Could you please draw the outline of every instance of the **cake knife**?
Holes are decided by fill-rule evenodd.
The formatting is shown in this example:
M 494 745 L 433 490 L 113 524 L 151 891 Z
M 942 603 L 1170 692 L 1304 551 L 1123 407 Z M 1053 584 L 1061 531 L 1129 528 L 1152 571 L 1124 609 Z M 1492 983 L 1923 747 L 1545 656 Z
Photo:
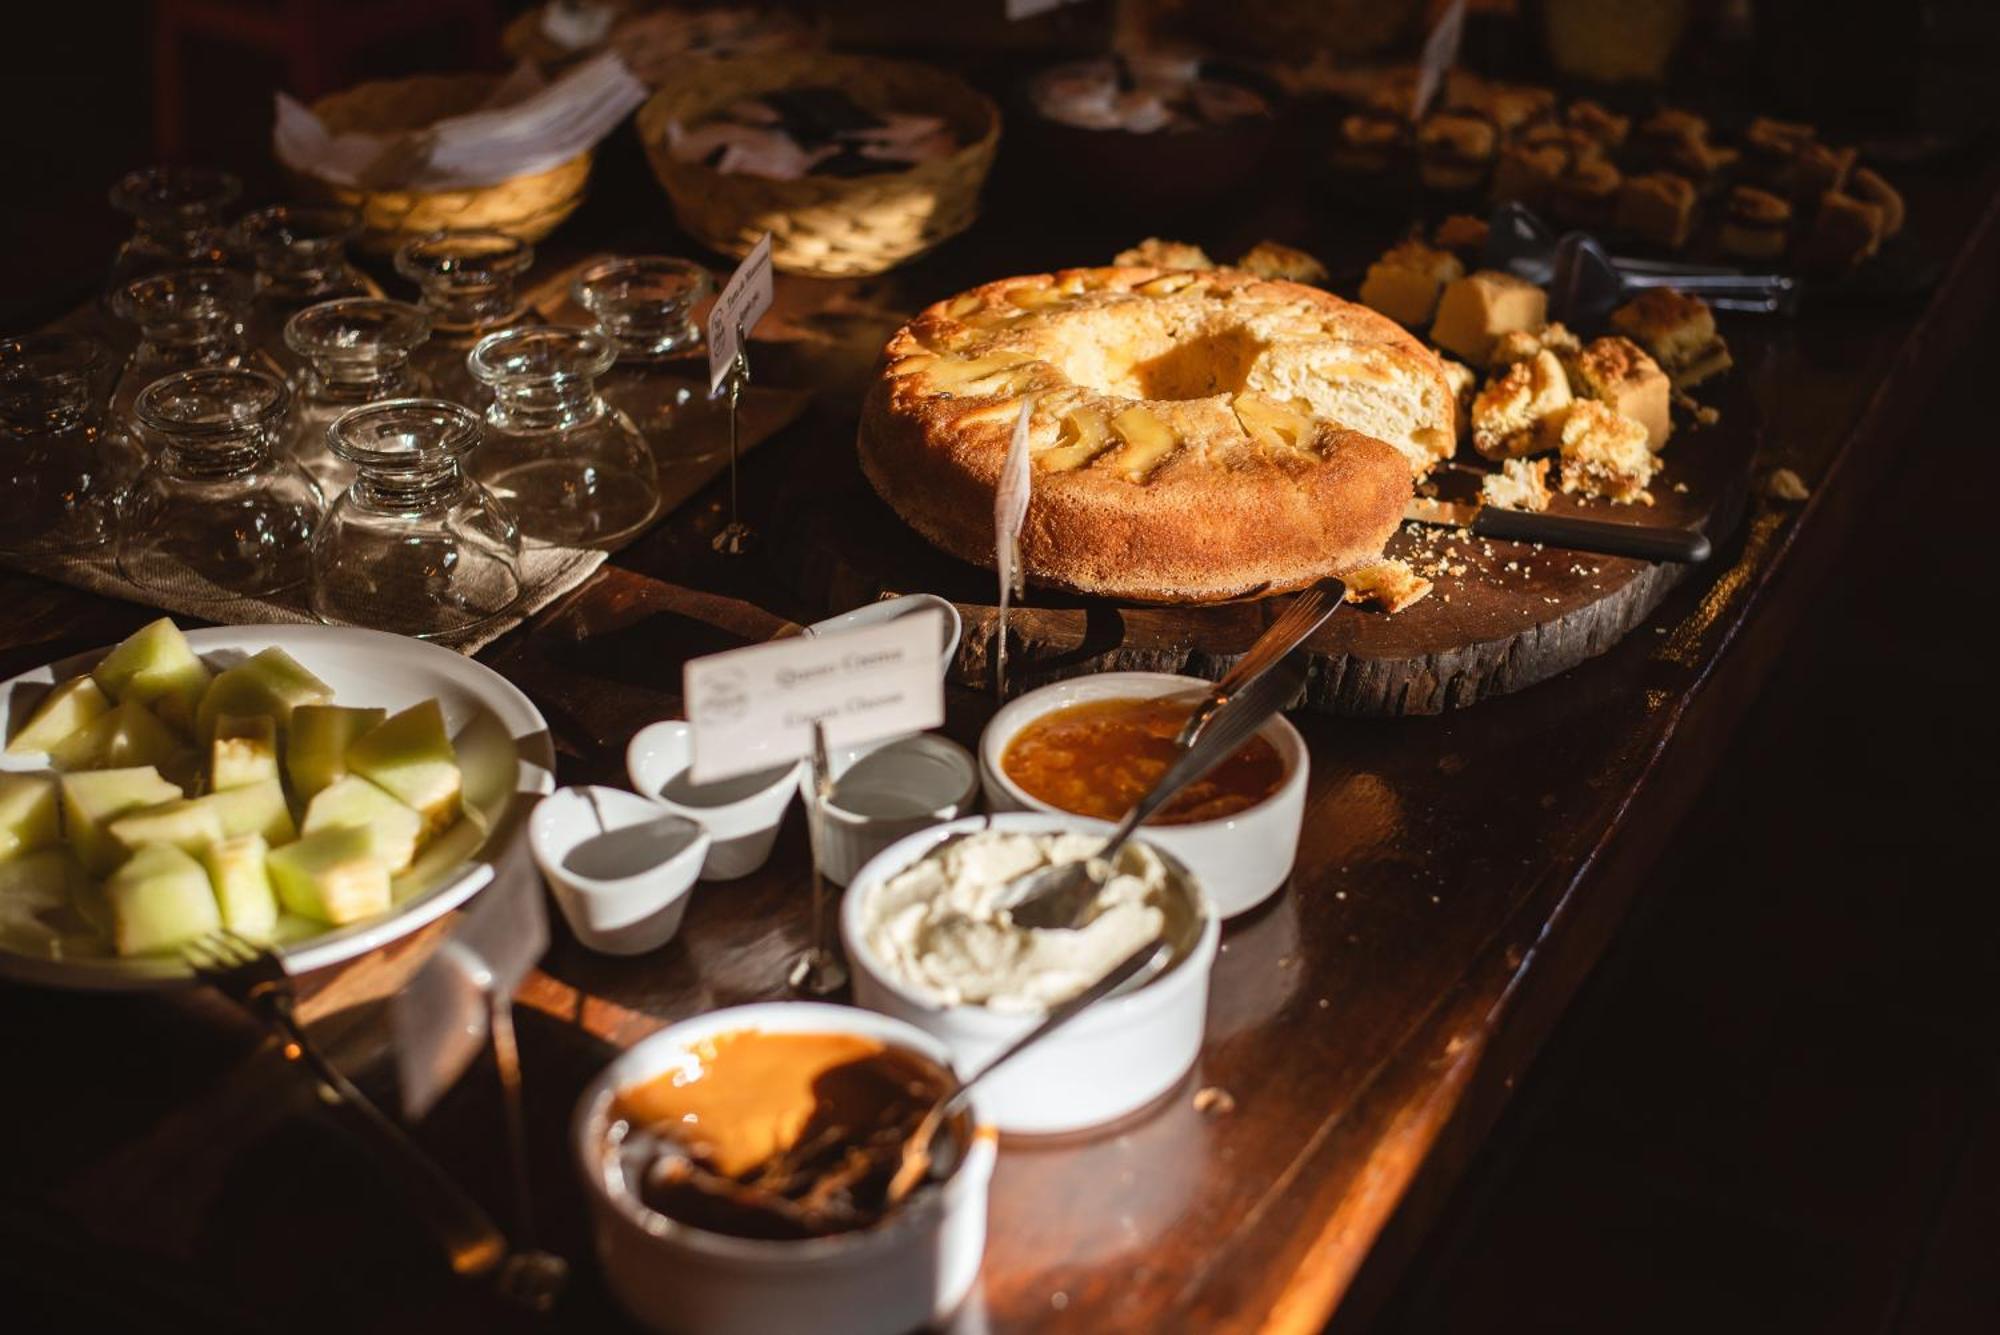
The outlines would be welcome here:
M 1467 529 L 1477 537 L 1535 544 L 1601 554 L 1691 564 L 1706 561 L 1712 551 L 1708 537 L 1698 531 L 1588 519 L 1509 509 L 1490 505 L 1415 498 L 1404 510 L 1403 520 L 1433 526 Z

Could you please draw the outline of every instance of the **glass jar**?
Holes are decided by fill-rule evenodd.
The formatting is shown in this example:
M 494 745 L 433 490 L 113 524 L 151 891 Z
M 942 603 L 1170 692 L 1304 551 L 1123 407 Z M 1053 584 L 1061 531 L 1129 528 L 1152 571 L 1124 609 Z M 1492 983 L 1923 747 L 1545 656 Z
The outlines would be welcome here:
M 241 194 L 241 180 L 224 171 L 195 167 L 154 166 L 125 174 L 110 189 L 110 203 L 134 221 L 134 235 L 122 244 L 113 261 L 106 292 L 114 295 L 136 279 L 169 270 L 227 264 L 231 258 L 222 216 Z
M 465 354 L 482 336 L 532 320 L 518 289 L 518 279 L 532 265 L 534 254 L 531 244 L 502 232 L 470 229 L 438 232 L 405 243 L 396 255 L 396 271 L 419 287 L 421 304 L 432 319 L 433 340 L 418 361 L 439 395 L 483 411 L 488 393 L 469 373 Z
M 0 527 L 0 554 L 20 556 L 86 551 L 103 546 L 112 536 L 118 497 L 137 469 L 137 450 L 123 433 L 104 429 L 101 408 L 110 353 L 100 342 L 79 334 L 56 332 L 0 340 L 0 490 L 7 498 L 7 519 Z
M 470 409 L 439 399 L 405 398 L 367 404 L 342 413 L 328 431 L 333 450 L 356 472 L 354 482 L 332 507 L 313 544 L 313 612 L 324 621 L 357 625 L 446 642 L 466 638 L 513 611 L 522 594 L 520 533 L 513 517 L 491 493 L 464 473 L 464 459 L 480 442 L 480 419 Z
M 148 460 L 121 508 L 116 564 L 127 580 L 178 602 L 267 597 L 304 584 L 310 573 L 310 543 L 326 506 L 319 487 L 297 463 L 277 453 L 290 395 L 283 381 L 268 371 L 245 367 L 213 367 L 177 373 L 152 383 L 138 395 L 135 410 Z
M 514 512 L 527 538 L 575 546 L 609 546 L 635 534 L 653 518 L 660 501 L 657 473 L 649 447 L 628 418 L 599 397 L 595 383 L 616 360 L 611 341 L 598 332 L 570 328 L 528 327 L 487 335 L 466 358 L 473 376 L 492 391 L 493 401 L 486 411 L 487 437 L 472 461 L 472 471 Z
M 253 283 L 247 275 L 228 269 L 209 267 L 164 272 L 132 281 L 113 295 L 113 312 L 139 327 L 139 343 L 121 373 L 111 399 L 111 418 L 129 427 L 134 424 L 133 411 L 139 393 L 153 382 L 172 373 L 206 367 L 254 367 L 279 375 L 275 361 L 251 348 L 245 335 Z
M 353 480 L 353 467 L 331 448 L 327 431 L 336 418 L 356 406 L 387 399 L 420 397 L 430 394 L 428 381 L 411 366 L 411 354 L 429 338 L 429 318 L 420 308 L 407 303 L 371 298 L 348 298 L 311 305 L 293 315 L 284 328 L 285 343 L 302 364 L 292 378 L 294 405 L 286 435 L 286 452 L 315 476 L 329 495 L 336 495 Z
M 618 362 L 599 384 L 605 401 L 628 415 L 647 440 L 661 465 L 707 459 L 723 453 L 726 439 L 716 407 L 703 392 L 706 365 L 699 357 L 704 340 L 694 312 L 716 292 L 712 276 L 700 264 L 669 257 L 610 258 L 585 267 L 572 282 L 572 299 L 596 320 L 596 329 L 614 342 Z
M 383 297 L 380 287 L 347 259 L 347 247 L 362 231 L 359 213 L 345 206 L 281 204 L 254 211 L 239 219 L 231 233 L 236 245 L 256 266 L 255 292 L 249 331 L 252 345 L 271 352 L 288 371 L 295 368 L 284 335 L 285 322 L 306 306 L 347 297 Z

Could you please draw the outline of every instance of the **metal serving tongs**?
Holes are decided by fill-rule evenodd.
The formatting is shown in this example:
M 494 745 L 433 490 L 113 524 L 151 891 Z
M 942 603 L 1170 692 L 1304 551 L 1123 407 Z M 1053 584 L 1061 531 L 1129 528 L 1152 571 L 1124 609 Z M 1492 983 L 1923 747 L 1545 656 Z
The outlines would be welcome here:
M 1346 592 L 1345 582 L 1336 577 L 1328 577 L 1295 595 L 1284 610 L 1194 708 L 1175 739 L 1181 749 L 1191 746 L 1207 723 L 1229 698 L 1259 677 L 1317 631 L 1343 603 Z
M 1483 264 L 1549 287 L 1552 316 L 1574 324 L 1601 317 L 1635 293 L 1648 288 L 1669 287 L 1706 299 L 1715 309 L 1789 316 L 1796 310 L 1800 292 L 1795 278 L 1779 274 L 1755 274 L 1721 266 L 1610 256 L 1592 235 L 1574 231 L 1559 237 L 1531 210 L 1512 200 L 1497 207 L 1490 218 Z

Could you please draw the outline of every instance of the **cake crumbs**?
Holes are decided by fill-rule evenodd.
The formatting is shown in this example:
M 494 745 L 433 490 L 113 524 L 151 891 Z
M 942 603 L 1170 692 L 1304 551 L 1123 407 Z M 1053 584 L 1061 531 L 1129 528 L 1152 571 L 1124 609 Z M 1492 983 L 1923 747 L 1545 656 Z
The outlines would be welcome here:
M 1803 502 L 1811 496 L 1810 490 L 1798 473 L 1790 468 L 1779 468 L 1772 471 L 1767 477 L 1764 488 L 1766 495 L 1773 499 L 1790 502 Z
M 1197 1113 L 1219 1117 L 1233 1113 L 1236 1108 L 1236 1100 L 1227 1090 L 1217 1086 L 1207 1086 L 1197 1091 L 1193 1097 L 1192 1106 Z

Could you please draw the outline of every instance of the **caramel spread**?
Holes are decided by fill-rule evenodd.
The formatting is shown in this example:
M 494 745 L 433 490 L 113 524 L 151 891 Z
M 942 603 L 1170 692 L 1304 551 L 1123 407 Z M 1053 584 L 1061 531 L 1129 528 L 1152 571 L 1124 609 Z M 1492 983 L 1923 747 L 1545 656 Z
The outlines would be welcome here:
M 1151 789 L 1179 754 L 1174 739 L 1190 714 L 1189 705 L 1166 699 L 1117 699 L 1081 703 L 1053 711 L 1030 722 L 1010 740 L 1001 760 L 1004 773 L 1032 797 L 1074 814 L 1109 820 L 1119 820 Z M 1259 735 L 1186 789 L 1151 819 L 1150 824 L 1179 824 L 1228 818 L 1271 797 L 1285 780 L 1285 766 L 1271 742 Z

